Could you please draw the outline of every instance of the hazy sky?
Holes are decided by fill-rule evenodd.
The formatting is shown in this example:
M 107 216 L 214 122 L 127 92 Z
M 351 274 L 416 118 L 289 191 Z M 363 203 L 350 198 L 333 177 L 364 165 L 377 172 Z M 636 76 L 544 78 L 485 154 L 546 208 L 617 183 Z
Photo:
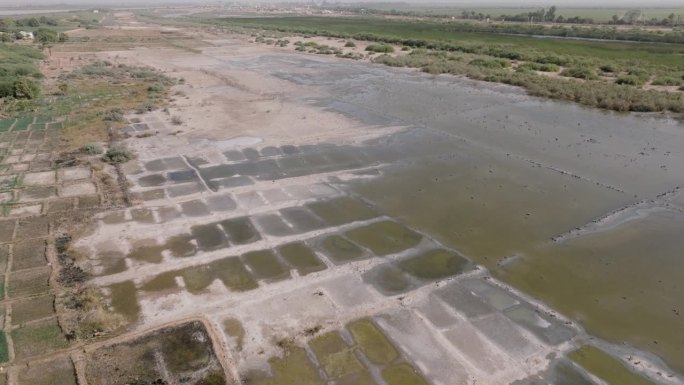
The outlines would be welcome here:
M 598 2 L 589 0 L 478 0 L 467 1 L 463 0 L 442 1 L 428 0 L 410 0 L 404 2 L 411 3 L 450 5 L 462 7 L 480 7 L 488 5 L 511 6 L 521 7 L 530 5 L 539 6 L 548 6 L 552 5 L 563 6 L 585 6 L 608 7 L 646 7 L 663 6 L 684 7 L 684 0 L 602 0 Z M 199 4 L 215 4 L 219 1 L 194 0 L 71 0 L 0 0 L 0 6 L 7 7 L 28 7 L 36 5 L 50 5 L 56 8 L 63 4 L 76 5 L 110 6 L 123 5 L 130 6 L 134 5 L 194 3 Z M 254 3 L 278 2 L 278 0 L 253 0 Z M 347 0 L 342 2 L 349 3 L 364 2 L 364 0 Z M 383 0 L 365 0 L 367 1 L 378 2 Z M 309 0 L 289 0 L 305 2 Z M 335 2 L 335 0 L 328 0 L 328 2 Z M 246 4 L 251 1 L 242 1 Z

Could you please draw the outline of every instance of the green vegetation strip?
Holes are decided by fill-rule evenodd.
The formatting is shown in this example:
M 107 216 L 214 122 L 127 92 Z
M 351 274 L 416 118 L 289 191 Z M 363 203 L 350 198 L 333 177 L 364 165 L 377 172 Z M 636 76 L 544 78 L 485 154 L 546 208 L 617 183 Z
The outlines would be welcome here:
M 0 331 L 0 362 L 8 362 L 9 360 L 9 353 L 6 334 L 5 333 Z
M 603 351 L 591 345 L 586 345 L 569 354 L 569 358 L 577 363 L 593 374 L 605 381 L 611 385 L 653 385 L 653 383 L 631 371 L 621 363 Z
M 684 59 L 684 44 L 640 43 L 512 36 L 501 30 L 482 31 L 464 27 L 460 24 L 413 20 L 391 20 L 376 18 L 277 17 L 273 18 L 236 18 L 214 19 L 209 22 L 240 28 L 269 30 L 280 33 L 322 36 L 378 42 L 370 52 L 387 50 L 383 45 L 400 45 L 414 49 L 410 54 L 397 56 L 384 55 L 374 58 L 375 62 L 392 66 L 419 68 L 428 73 L 464 75 L 473 79 L 508 84 L 525 88 L 531 95 L 571 101 L 589 106 L 619 111 L 653 112 L 658 111 L 684 112 Z M 674 90 L 647 90 L 641 88 L 651 81 L 653 85 L 672 85 Z M 562 69 L 559 76 L 546 76 L 537 72 L 556 72 Z

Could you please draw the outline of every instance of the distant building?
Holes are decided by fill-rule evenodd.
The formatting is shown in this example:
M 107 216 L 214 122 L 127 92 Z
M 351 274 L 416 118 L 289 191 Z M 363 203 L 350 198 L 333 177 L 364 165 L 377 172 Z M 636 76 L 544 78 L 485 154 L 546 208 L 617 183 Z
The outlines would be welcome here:
M 24 40 L 32 40 L 34 39 L 34 35 L 33 32 L 21 31 L 20 30 L 17 34 L 17 37 Z
M 94 15 L 95 14 L 98 14 L 99 12 L 99 10 L 95 9 L 97 10 L 93 10 Z

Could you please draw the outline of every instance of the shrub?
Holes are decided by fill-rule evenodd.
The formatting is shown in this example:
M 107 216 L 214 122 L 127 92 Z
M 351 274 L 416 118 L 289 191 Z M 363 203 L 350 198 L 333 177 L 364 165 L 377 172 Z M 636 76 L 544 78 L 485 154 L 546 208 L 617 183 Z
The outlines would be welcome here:
M 562 71 L 561 75 L 566 77 L 570 77 L 589 80 L 592 79 L 596 79 L 597 77 L 594 72 L 594 71 L 587 67 L 571 67 L 573 68 L 568 68 Z
M 550 72 L 556 72 L 559 70 L 559 66 L 555 64 L 551 63 L 543 63 L 529 62 L 521 64 L 518 68 L 528 69 L 533 71 Z
M 345 45 L 345 47 L 350 47 L 348 48 L 355 47 L 356 47 L 356 44 L 352 41 L 347 41 Z
M 378 53 L 387 53 L 394 52 L 394 48 L 392 46 L 383 44 L 371 44 L 366 47 L 366 51 Z
M 614 73 L 618 72 L 615 66 L 611 64 L 605 64 L 600 66 L 600 70 L 603 72 L 610 73 Z
M 13 89 L 14 97 L 21 99 L 33 99 L 39 96 L 40 92 L 40 88 L 37 83 L 29 79 L 25 78 L 20 78 L 15 81 L 13 85 Z
M 81 147 L 81 152 L 91 155 L 97 155 L 102 153 L 103 151 L 102 147 L 100 145 L 93 143 L 88 143 Z
M 108 150 L 103 157 L 103 160 L 108 163 L 114 164 L 127 162 L 133 158 L 132 153 L 127 149 L 123 147 L 113 147 Z
M 111 121 L 118 122 L 124 121 L 124 115 L 122 110 L 118 108 L 115 108 L 104 113 L 103 120 L 107 121 Z
M 682 84 L 682 80 L 669 76 L 662 76 L 653 80 L 652 84 L 654 85 L 669 86 L 677 86 Z
M 144 113 L 153 111 L 157 109 L 158 107 L 155 105 L 151 103 L 143 103 L 137 110 L 136 112 L 139 114 L 143 114 Z
M 165 90 L 165 86 L 163 84 L 159 83 L 154 83 L 148 87 L 148 92 L 155 93 L 160 93 L 164 91 Z
M 510 62 L 505 60 L 495 59 L 482 59 L 478 58 L 473 60 L 469 62 L 470 65 L 487 68 L 506 68 L 511 66 Z
M 648 79 L 650 76 L 648 72 L 640 68 L 632 68 L 627 71 L 629 76 L 630 75 L 635 76 L 640 78 L 643 79 Z
M 181 117 L 177 116 L 173 116 L 171 119 L 171 123 L 174 125 L 182 125 L 183 123 L 183 121 Z
M 539 63 L 548 64 L 555 64 L 559 66 L 564 66 L 568 64 L 569 60 L 566 58 L 558 56 L 548 55 L 550 56 L 544 56 L 536 59 L 535 61 Z
M 643 80 L 637 76 L 633 75 L 622 75 L 617 78 L 616 81 L 617 84 L 626 85 L 636 86 L 640 86 L 643 84 Z

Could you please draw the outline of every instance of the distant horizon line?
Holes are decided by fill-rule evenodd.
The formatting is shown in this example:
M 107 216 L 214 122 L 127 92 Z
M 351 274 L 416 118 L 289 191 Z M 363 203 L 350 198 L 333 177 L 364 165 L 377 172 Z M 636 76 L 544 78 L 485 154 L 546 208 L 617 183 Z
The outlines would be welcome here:
M 349 1 L 326 0 L 328 4 L 350 5 L 379 4 L 416 5 L 428 7 L 434 6 L 460 8 L 508 8 L 513 9 L 535 7 L 549 7 L 554 5 L 558 7 L 571 8 L 610 9 L 624 7 L 649 9 L 662 8 L 684 8 L 680 1 L 666 0 L 655 1 L 647 5 L 640 1 L 617 1 L 613 4 L 594 5 L 590 1 L 584 0 L 576 4 L 567 4 L 571 0 L 559 1 L 537 0 L 529 0 L 523 3 L 510 3 L 501 0 L 474 4 L 467 1 L 415 1 L 375 0 L 365 1 L 361 0 Z M 215 0 L 211 1 L 187 0 L 130 0 L 126 1 L 106 0 L 97 1 L 89 0 L 54 1 L 48 0 L 36 0 L 30 5 L 18 5 L 12 0 L 12 4 L 4 4 L 6 1 L 0 0 L 0 8 L 5 9 L 22 10 L 39 9 L 47 7 L 60 8 L 58 7 L 71 8 L 79 7 L 96 8 L 108 7 L 117 8 L 155 6 L 185 6 L 202 5 L 237 4 L 246 5 L 291 4 L 309 5 L 313 3 L 320 4 L 323 0 L 296 1 L 286 0 L 256 1 L 227 1 Z

